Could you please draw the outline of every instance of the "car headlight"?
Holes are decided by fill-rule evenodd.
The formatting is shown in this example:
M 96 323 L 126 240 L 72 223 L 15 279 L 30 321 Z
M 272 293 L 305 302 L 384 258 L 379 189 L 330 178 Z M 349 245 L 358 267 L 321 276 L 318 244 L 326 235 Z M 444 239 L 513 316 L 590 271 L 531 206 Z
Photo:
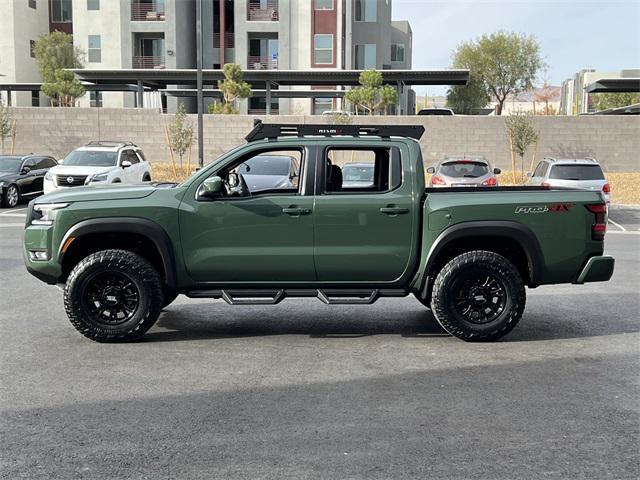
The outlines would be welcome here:
M 103 182 L 108 180 L 108 173 L 104 173 L 100 174 L 97 174 L 87 177 L 86 185 L 87 184 L 94 182 Z
M 49 181 L 53 181 L 53 173 L 52 175 L 51 171 L 47 171 L 44 177 L 45 180 Z
M 47 204 L 34 204 L 31 214 L 31 224 L 36 225 L 52 225 L 55 218 L 56 212 L 58 210 L 65 208 L 70 205 L 67 203 L 51 203 Z

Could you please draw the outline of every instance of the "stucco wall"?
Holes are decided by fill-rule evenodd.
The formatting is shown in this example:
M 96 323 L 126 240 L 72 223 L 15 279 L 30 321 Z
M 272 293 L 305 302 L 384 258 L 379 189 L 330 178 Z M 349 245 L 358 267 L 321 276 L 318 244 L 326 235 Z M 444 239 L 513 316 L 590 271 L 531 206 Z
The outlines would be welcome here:
M 50 153 L 61 159 L 71 150 L 91 140 L 101 139 L 133 141 L 143 148 L 149 159 L 156 162 L 169 160 L 164 128 L 174 116 L 144 109 L 70 108 L 12 108 L 17 123 L 16 153 Z M 640 116 L 589 116 L 559 117 L 535 117 L 535 123 L 540 132 L 540 142 L 536 157 L 552 156 L 568 158 L 590 156 L 599 160 L 607 171 L 640 171 Z M 484 155 L 498 167 L 507 167 L 510 163 L 509 149 L 504 127 L 504 117 L 455 116 L 451 117 L 381 116 L 375 117 L 353 117 L 362 123 L 423 124 L 426 130 L 421 142 L 425 165 L 433 164 L 447 154 L 465 154 Z M 204 132 L 205 158 L 210 161 L 222 153 L 243 142 L 243 138 L 252 128 L 254 117 L 241 115 L 234 116 L 204 115 Z M 271 116 L 266 121 L 296 124 L 330 122 L 328 117 L 298 116 Z M 190 115 L 195 131 L 196 116 Z M 194 147 L 193 158 L 197 156 Z

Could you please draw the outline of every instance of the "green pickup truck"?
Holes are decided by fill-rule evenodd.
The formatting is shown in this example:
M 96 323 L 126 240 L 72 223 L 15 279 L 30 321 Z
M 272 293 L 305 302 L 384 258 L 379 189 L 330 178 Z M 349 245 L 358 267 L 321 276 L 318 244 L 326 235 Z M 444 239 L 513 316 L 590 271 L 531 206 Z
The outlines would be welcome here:
M 73 326 L 86 337 L 99 342 L 124 341 L 140 337 L 155 323 L 163 308 L 181 294 L 196 298 L 217 298 L 235 305 L 276 304 L 288 297 L 315 297 L 327 304 L 373 304 L 378 298 L 414 296 L 428 308 L 446 331 L 468 342 L 500 339 L 517 325 L 525 308 L 525 289 L 547 284 L 606 281 L 613 275 L 614 259 L 603 255 L 607 218 L 607 207 L 600 192 L 527 187 L 426 188 L 419 139 L 425 130 L 421 126 L 277 125 L 257 122 L 244 143 L 178 184 L 150 184 L 131 186 L 76 187 L 41 197 L 30 203 L 24 238 L 24 257 L 28 271 L 48 284 L 64 284 L 64 306 Z M 350 169 L 349 181 L 343 180 L 342 167 L 357 163 L 358 169 Z

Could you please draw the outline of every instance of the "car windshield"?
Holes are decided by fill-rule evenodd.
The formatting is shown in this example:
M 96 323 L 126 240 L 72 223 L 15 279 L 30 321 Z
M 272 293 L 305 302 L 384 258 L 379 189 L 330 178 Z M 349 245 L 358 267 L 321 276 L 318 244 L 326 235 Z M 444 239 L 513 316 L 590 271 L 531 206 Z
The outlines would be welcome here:
M 93 151 L 75 150 L 66 157 L 62 163 L 63 165 L 84 166 L 90 166 L 107 167 L 116 165 L 117 157 L 117 152 L 103 151 Z
M 289 176 L 292 159 L 286 156 L 272 156 L 260 155 L 250 159 L 243 163 L 238 168 L 238 173 L 245 175 L 261 175 L 284 176 Z
M 604 175 L 599 165 L 587 165 L 577 164 L 575 165 L 554 165 L 551 169 L 549 176 L 550 179 L 579 180 L 604 180 Z
M 12 173 L 17 172 L 22 162 L 22 157 L 0 157 L 0 172 Z
M 446 162 L 441 165 L 439 171 L 442 175 L 450 177 L 473 178 L 484 176 L 489 172 L 488 165 L 482 162 L 464 160 L 460 161 L 456 161 Z
M 372 183 L 374 174 L 374 167 L 366 165 L 345 165 L 342 169 L 343 179 L 344 181 L 355 182 L 363 182 Z

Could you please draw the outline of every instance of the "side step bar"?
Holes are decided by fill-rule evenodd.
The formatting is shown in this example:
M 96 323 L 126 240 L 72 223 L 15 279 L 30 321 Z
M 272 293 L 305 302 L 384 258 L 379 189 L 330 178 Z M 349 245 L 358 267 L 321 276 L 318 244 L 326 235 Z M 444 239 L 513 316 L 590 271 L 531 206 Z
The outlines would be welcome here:
M 327 305 L 340 305 L 371 304 L 383 297 L 403 297 L 409 294 L 408 290 L 398 289 L 264 289 L 224 290 L 193 290 L 186 293 L 189 298 L 207 298 L 222 299 L 230 305 L 276 305 L 286 298 L 315 297 Z

